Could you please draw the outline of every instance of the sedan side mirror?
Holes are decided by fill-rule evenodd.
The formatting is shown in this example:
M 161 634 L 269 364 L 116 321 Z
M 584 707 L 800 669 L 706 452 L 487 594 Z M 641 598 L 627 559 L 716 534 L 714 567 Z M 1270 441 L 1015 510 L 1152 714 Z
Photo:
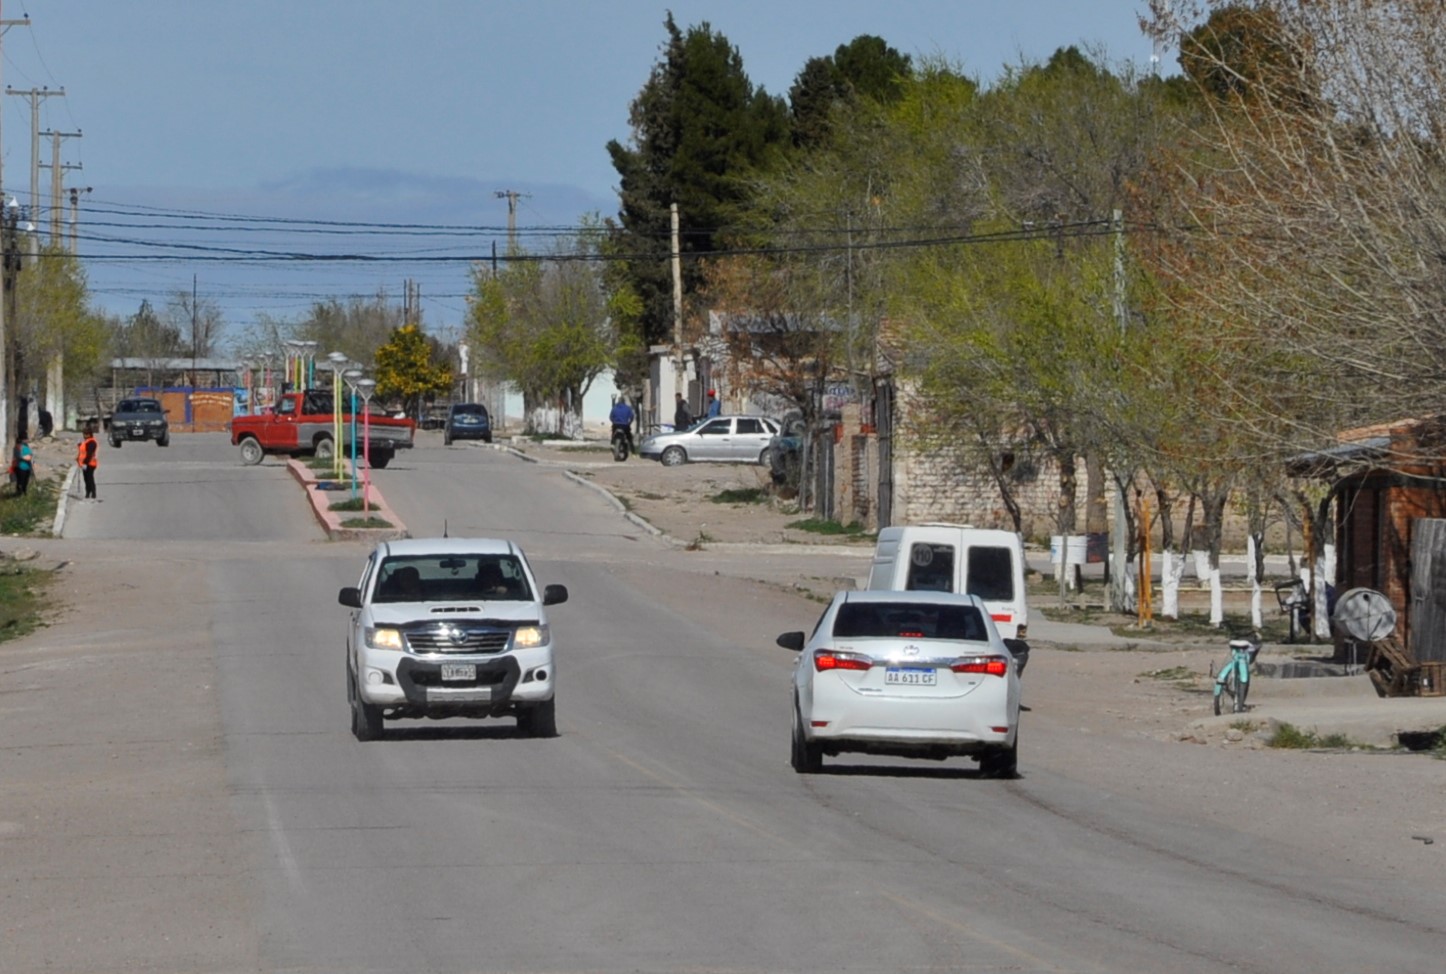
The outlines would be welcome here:
M 558 604 L 568 601 L 569 595 L 566 586 L 559 584 L 550 584 L 545 586 L 543 594 L 543 606 Z
M 356 587 L 343 587 L 339 593 L 338 600 L 341 605 L 353 608 L 361 608 L 362 604 L 360 590 Z
M 776 641 L 777 645 L 795 652 L 802 650 L 806 641 L 806 637 L 804 631 L 789 631 L 778 636 Z

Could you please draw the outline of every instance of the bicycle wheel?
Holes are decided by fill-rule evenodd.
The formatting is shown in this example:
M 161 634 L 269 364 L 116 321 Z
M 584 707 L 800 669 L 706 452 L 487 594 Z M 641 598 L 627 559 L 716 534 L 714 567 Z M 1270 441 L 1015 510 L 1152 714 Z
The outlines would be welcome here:
M 1222 714 L 1226 705 L 1226 701 L 1232 701 L 1232 707 L 1235 696 L 1235 675 L 1233 669 L 1217 679 L 1214 690 L 1213 706 L 1215 715 L 1218 716 Z
M 1246 707 L 1245 703 L 1248 690 L 1248 675 L 1238 673 L 1232 674 L 1233 688 L 1233 698 L 1234 712 L 1241 713 L 1245 711 Z

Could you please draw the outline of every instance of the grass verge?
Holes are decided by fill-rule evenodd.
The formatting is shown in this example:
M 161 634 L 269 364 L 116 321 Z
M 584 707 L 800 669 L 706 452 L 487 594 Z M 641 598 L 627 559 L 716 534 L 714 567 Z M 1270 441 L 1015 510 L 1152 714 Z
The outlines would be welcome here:
M 1278 726 L 1275 733 L 1268 742 L 1269 747 L 1284 749 L 1349 749 L 1361 746 L 1345 735 L 1337 733 L 1322 736 L 1313 731 L 1303 730 L 1283 721 Z
M 342 521 L 340 526 L 344 528 L 359 529 L 382 529 L 394 527 L 389 521 L 378 517 L 371 517 L 367 518 L 352 518 Z
M 32 480 L 26 495 L 16 496 L 8 489 L 0 499 L 0 534 L 11 535 L 26 535 L 49 534 L 55 516 L 60 484 L 58 479 Z
M 14 566 L 0 566 L 0 642 L 22 637 L 40 628 L 42 624 L 43 591 L 53 578 L 53 573 Z
M 816 518 L 811 518 L 787 523 L 786 528 L 799 530 L 827 536 L 844 536 L 858 538 L 871 538 L 875 536 L 867 531 L 864 527 L 856 522 L 845 525 L 835 521 L 824 520 Z

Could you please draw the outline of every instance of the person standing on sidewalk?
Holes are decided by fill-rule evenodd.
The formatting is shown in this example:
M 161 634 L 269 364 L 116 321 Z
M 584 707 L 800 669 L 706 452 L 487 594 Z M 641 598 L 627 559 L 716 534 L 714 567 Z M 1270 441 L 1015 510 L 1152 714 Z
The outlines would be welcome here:
M 77 463 L 81 469 L 85 485 L 85 499 L 96 499 L 95 470 L 98 465 L 98 447 L 93 424 L 87 423 L 84 428 L 84 436 L 77 448 Z
M 682 393 L 675 393 L 676 403 L 673 424 L 675 431 L 683 431 L 690 427 L 692 423 L 691 415 Z
M 22 496 L 27 493 L 33 467 L 33 453 L 28 441 L 28 437 L 23 433 L 18 437 L 14 452 L 13 465 L 16 496 Z

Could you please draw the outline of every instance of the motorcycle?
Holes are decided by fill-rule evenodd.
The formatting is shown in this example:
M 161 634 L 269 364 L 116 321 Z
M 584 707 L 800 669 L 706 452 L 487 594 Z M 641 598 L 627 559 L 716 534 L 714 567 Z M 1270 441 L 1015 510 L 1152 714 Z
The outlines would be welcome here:
M 631 449 L 630 435 L 627 428 L 615 425 L 612 430 L 611 441 L 611 448 L 615 460 L 621 462 L 627 460 Z

